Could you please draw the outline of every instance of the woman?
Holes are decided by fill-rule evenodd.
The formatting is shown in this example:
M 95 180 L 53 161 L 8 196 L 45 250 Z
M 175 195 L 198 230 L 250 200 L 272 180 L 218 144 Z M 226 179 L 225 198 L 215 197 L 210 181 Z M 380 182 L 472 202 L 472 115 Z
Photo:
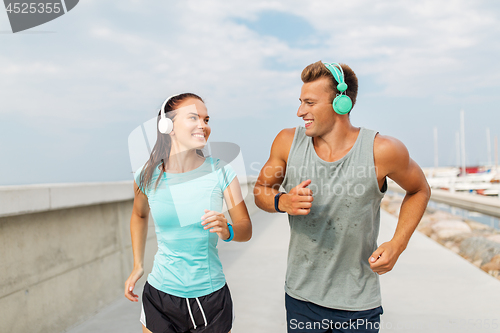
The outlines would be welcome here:
M 225 333 L 231 331 L 233 316 L 233 306 L 216 247 L 218 238 L 227 241 L 248 241 L 251 237 L 251 223 L 236 176 L 230 165 L 223 165 L 223 161 L 204 156 L 200 150 L 205 146 L 211 131 L 206 106 L 199 96 L 188 92 L 169 98 L 163 105 L 158 118 L 157 141 L 146 164 L 135 172 L 134 190 L 135 194 L 130 226 L 134 261 L 134 269 L 125 283 L 125 295 L 129 300 L 137 302 L 139 296 L 133 293 L 136 282 L 144 274 L 143 264 L 149 212 L 154 218 L 158 247 L 152 271 L 149 275 L 143 291 L 141 320 L 144 332 L 202 332 Z M 230 226 L 221 211 L 224 198 L 233 222 Z

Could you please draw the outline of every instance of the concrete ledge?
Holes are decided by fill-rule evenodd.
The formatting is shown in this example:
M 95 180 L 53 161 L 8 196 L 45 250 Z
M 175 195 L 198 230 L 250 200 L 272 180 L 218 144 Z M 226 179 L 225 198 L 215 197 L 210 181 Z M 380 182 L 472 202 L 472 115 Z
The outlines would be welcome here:
M 57 184 L 48 184 L 17 186 L 0 186 L 0 217 L 20 215 L 54 210 L 121 201 L 133 199 L 134 195 L 133 190 L 133 181 L 122 181 L 118 182 L 89 183 Z
M 500 199 L 485 197 L 477 195 L 461 193 L 454 193 L 443 190 L 436 189 L 432 189 L 431 196 L 431 200 L 435 202 L 441 203 L 460 208 L 485 214 L 491 216 L 500 218 Z M 388 182 L 388 189 L 399 193 L 406 193 L 400 186 L 393 182 Z
M 87 319 L 105 306 L 119 298 L 123 298 L 123 283 L 131 272 L 133 263 L 129 224 L 133 206 L 133 181 L 122 182 L 70 184 L 48 184 L 25 186 L 0 186 L 0 252 L 3 258 L 0 263 L 0 332 L 30 332 L 34 333 L 59 332 Z M 157 247 L 153 220 L 150 215 L 145 258 L 145 271 L 151 271 Z M 250 178 L 241 186 L 249 189 L 245 199 L 250 215 L 258 210 L 254 203 L 252 190 L 254 179 Z M 146 275 L 137 284 L 144 283 Z

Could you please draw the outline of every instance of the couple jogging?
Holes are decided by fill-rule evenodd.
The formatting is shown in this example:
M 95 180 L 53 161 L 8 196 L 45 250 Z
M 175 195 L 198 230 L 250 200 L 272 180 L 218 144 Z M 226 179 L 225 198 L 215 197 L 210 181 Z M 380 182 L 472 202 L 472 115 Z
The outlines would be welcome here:
M 400 141 L 368 129 L 355 127 L 350 123 L 349 114 L 356 101 L 358 83 L 355 73 L 345 64 L 316 62 L 306 67 L 301 76 L 303 82 L 297 116 L 304 120 L 304 126 L 282 130 L 273 142 L 269 159 L 260 172 L 254 191 L 256 206 L 268 212 L 287 213 L 291 231 L 285 287 L 285 302 L 288 332 L 378 332 L 382 309 L 378 276 L 391 270 L 404 249 L 422 216 L 430 196 L 430 190 L 421 169 L 409 156 L 407 149 Z M 218 239 L 225 241 L 249 241 L 252 233 L 251 223 L 234 169 L 221 160 L 203 156 L 202 150 L 210 134 L 209 118 L 205 104 L 197 95 L 188 93 L 174 96 L 166 100 L 158 115 L 157 141 L 148 160 L 135 174 L 135 194 L 131 225 L 134 268 L 125 285 L 125 296 L 132 301 L 139 301 L 133 290 L 142 273 L 149 212 L 154 218 L 158 244 L 154 265 L 143 290 L 141 320 L 144 332 L 201 332 L 230 333 L 234 316 L 231 297 L 216 249 Z M 380 213 L 380 202 L 387 188 L 387 176 L 406 190 L 396 230 L 392 239 L 377 247 Z M 221 213 L 224 200 L 227 205 L 232 224 Z M 281 184 L 286 192 L 278 191 Z

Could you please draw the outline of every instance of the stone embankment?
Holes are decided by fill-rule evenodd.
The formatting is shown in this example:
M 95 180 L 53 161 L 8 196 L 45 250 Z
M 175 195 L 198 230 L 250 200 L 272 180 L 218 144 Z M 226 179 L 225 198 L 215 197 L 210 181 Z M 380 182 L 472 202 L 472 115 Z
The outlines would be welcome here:
M 445 212 L 437 210 L 431 208 L 427 208 L 422 219 L 417 228 L 417 230 L 466 259 L 474 265 L 500 280 L 500 231 L 476 221 L 470 220 Z M 386 195 L 382 202 L 381 207 L 394 216 L 398 216 L 402 200 L 402 197 L 395 195 Z

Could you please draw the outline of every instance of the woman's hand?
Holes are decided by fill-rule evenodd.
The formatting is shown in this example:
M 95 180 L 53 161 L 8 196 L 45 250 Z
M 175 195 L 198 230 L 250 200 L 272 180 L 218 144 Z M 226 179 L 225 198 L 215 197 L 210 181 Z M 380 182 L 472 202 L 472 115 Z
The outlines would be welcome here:
M 205 214 L 201 217 L 202 221 L 201 225 L 204 225 L 204 229 L 210 229 L 210 232 L 214 232 L 218 234 L 219 238 L 223 240 L 227 240 L 230 236 L 229 227 L 228 229 L 227 220 L 223 214 L 215 211 L 211 211 L 205 208 Z
M 133 291 L 135 287 L 136 282 L 141 278 L 144 273 L 144 272 L 143 268 L 134 268 L 132 272 L 128 278 L 125 283 L 125 297 L 134 302 L 138 302 L 138 295 L 134 294 Z

